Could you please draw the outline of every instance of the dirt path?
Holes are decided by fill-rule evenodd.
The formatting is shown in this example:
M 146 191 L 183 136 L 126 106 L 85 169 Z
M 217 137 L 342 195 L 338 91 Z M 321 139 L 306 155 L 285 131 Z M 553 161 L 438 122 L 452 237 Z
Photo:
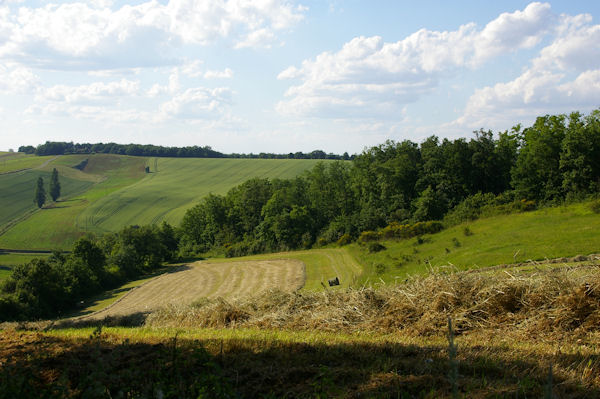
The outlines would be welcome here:
M 213 298 L 222 297 L 227 299 L 254 294 L 272 288 L 278 288 L 285 291 L 294 291 L 300 289 L 304 283 L 304 265 L 301 261 L 289 260 L 268 260 L 222 263 L 213 263 L 199 262 L 183 267 L 176 271 L 164 274 L 153 279 L 132 290 L 110 306 L 98 312 L 78 318 L 79 320 L 89 318 L 103 318 L 109 316 L 120 316 L 142 312 L 147 312 L 170 303 L 187 304 L 203 297 Z

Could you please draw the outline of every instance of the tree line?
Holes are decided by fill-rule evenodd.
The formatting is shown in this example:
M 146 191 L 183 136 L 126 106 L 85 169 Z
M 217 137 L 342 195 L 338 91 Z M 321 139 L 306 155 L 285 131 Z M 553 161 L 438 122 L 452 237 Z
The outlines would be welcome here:
M 98 153 L 137 156 L 165 157 L 188 158 L 241 158 L 264 159 L 335 159 L 348 160 L 352 158 L 347 152 L 342 155 L 338 155 L 317 150 L 308 153 L 298 152 L 285 154 L 267 153 L 262 152 L 258 154 L 251 153 L 247 154 L 240 153 L 226 154 L 213 150 L 210 146 L 165 147 L 163 146 L 132 144 L 100 143 L 92 144 L 88 143 L 56 142 L 48 141 L 44 144 L 41 144 L 36 147 L 32 146 L 22 146 L 18 148 L 19 152 L 41 156 L 48 155 L 81 154 L 89 154 Z
M 181 253 L 224 252 L 231 256 L 270 251 L 304 248 L 335 242 L 346 236 L 345 241 L 357 239 L 362 232 L 381 229 L 392 224 L 403 225 L 432 220 L 445 220 L 449 223 L 477 217 L 482 208 L 491 206 L 506 211 L 532 209 L 537 204 L 555 203 L 598 193 L 600 186 L 600 109 L 587 115 L 578 114 L 539 116 L 533 125 L 524 129 L 519 125 L 494 137 L 492 131 L 478 130 L 470 140 L 463 138 L 452 140 L 432 136 L 419 144 L 407 140 L 400 142 L 391 141 L 365 150 L 351 162 L 320 163 L 303 175 L 289 180 L 252 179 L 232 189 L 225 195 L 208 195 L 186 213 L 181 224 Z

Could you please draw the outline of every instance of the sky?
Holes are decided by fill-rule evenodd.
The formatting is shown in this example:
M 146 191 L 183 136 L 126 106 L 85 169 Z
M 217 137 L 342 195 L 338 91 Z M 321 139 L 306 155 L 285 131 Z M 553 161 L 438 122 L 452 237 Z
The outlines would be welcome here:
M 137 143 L 170 146 L 208 146 L 225 153 L 320 151 L 355 154 L 387 140 L 420 142 L 432 135 L 449 138 L 472 137 L 475 130 L 505 131 L 518 123 L 528 127 L 539 115 L 579 112 L 587 113 L 600 107 L 600 1 L 463 1 L 255 0 L 45 1 L 0 0 L 0 151 L 52 141 Z

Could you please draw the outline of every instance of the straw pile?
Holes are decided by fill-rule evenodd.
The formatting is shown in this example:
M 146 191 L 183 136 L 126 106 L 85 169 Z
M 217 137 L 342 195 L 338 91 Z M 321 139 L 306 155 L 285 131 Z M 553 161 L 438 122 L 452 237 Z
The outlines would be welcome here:
M 448 315 L 453 318 L 458 334 L 489 328 L 504 328 L 530 334 L 555 334 L 600 331 L 600 265 L 586 265 L 573 268 L 557 268 L 530 272 L 511 270 L 476 273 L 463 272 L 449 273 L 435 273 L 428 276 L 413 278 L 402 284 L 372 288 L 287 293 L 274 290 L 256 296 L 227 301 L 223 299 L 201 299 L 188 306 L 169 305 L 150 314 L 144 324 L 155 327 L 247 327 L 355 332 L 370 331 L 389 333 L 401 331 L 414 334 L 432 335 L 445 333 Z

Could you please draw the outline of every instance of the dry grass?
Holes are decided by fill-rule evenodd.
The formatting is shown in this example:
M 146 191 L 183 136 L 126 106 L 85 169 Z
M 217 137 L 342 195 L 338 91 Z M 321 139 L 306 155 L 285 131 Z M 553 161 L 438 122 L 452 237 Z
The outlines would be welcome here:
M 440 335 L 445 333 L 448 315 L 453 318 L 458 335 L 478 330 L 504 331 L 529 336 L 550 336 L 569 333 L 571 337 L 583 336 L 589 331 L 600 331 L 600 265 L 590 264 L 576 267 L 556 268 L 531 272 L 508 269 L 497 273 L 435 273 L 425 277 L 415 277 L 395 286 L 383 286 L 377 289 L 368 288 L 320 292 L 283 292 L 275 289 L 259 295 L 229 300 L 219 298 L 202 300 L 190 305 L 169 305 L 150 314 L 146 320 L 147 326 L 194 327 L 253 327 L 273 329 L 311 330 L 352 332 L 367 331 L 390 333 L 401 331 L 413 335 Z
M 189 305 L 199 298 L 226 298 L 231 299 L 242 296 L 259 293 L 269 289 L 277 288 L 283 292 L 299 290 L 304 282 L 304 265 L 301 261 L 289 260 L 265 260 L 261 261 L 231 262 L 227 263 L 212 263 L 198 262 L 161 275 L 137 287 L 108 307 L 98 312 L 78 318 L 81 319 L 89 318 L 98 319 L 125 316 L 138 313 L 147 313 L 164 306 Z

